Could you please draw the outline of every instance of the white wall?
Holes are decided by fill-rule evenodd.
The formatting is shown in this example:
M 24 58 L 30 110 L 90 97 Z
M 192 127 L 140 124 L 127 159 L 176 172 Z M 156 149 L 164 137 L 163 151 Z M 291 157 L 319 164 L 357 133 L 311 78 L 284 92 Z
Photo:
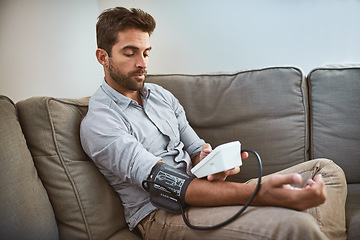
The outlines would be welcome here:
M 354 0 L 229 0 L 184 0 L 180 1 L 162 0 L 139 0 L 135 1 L 129 0 L 118 1 L 114 0 L 99 0 L 100 10 L 118 5 L 129 7 L 139 7 L 152 14 L 157 21 L 157 28 L 152 38 L 153 50 L 151 54 L 150 71 L 156 73 L 172 72 L 183 73 L 197 73 L 223 71 L 229 71 L 278 65 L 294 65 L 300 67 L 306 74 L 313 68 L 324 64 L 333 63 L 360 62 L 360 0 Z
M 95 26 L 99 12 L 98 2 L 93 0 L 0 0 L 0 93 L 8 96 L 16 102 L 19 100 L 34 96 L 81 97 L 91 95 L 101 83 L 103 72 L 95 58 L 96 41 L 95 34 Z
M 149 73 L 202 73 L 224 71 L 233 71 L 279 65 L 291 65 L 300 67 L 306 74 L 313 68 L 330 63 L 360 62 L 360 0 L 178 0 L 65 0 L 0 0 L 0 94 L 6 94 L 16 101 L 32 96 L 42 95 L 62 97 L 78 97 L 91 95 L 101 82 L 103 75 L 102 67 L 96 62 L 94 53 L 96 48 L 95 33 L 96 18 L 101 11 L 110 7 L 120 6 L 141 8 L 153 15 L 158 23 L 152 38 L 153 49 L 150 58 Z

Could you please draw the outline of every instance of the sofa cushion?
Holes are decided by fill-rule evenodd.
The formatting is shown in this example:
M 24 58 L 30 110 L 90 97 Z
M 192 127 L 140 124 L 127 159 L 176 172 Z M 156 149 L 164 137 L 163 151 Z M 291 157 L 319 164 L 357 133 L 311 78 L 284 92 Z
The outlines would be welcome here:
M 317 68 L 310 72 L 308 79 L 310 92 L 311 118 L 311 155 L 313 158 L 324 157 L 334 160 L 345 172 L 348 183 L 360 183 L 360 176 L 359 172 L 360 168 L 360 66 L 339 66 L 335 67 Z
M 127 228 L 124 218 L 122 205 L 120 199 L 95 166 L 88 158 L 82 149 L 79 136 L 79 128 L 82 117 L 87 113 L 88 98 L 73 100 L 68 99 L 42 98 L 36 97 L 17 103 L 21 123 L 37 168 L 54 208 L 55 214 L 58 221 L 60 239 L 107 239 L 117 234 L 120 230 L 127 231 L 134 239 L 138 239 L 136 235 L 131 233 Z
M 148 82 L 155 82 L 172 92 L 179 100 L 185 109 L 189 122 L 202 139 L 208 142 L 214 147 L 222 143 L 238 140 L 242 143 L 242 149 L 252 149 L 258 152 L 263 160 L 264 174 L 268 174 L 308 160 L 308 120 L 306 96 L 306 84 L 302 73 L 299 69 L 292 67 L 275 67 L 262 69 L 245 71 L 229 74 L 185 75 L 181 74 L 161 75 L 148 75 Z M 243 161 L 240 174 L 229 179 L 243 181 L 257 176 L 257 163 L 254 157 L 250 157 L 247 161 Z
M 360 184 L 348 184 L 348 193 L 346 203 L 346 215 L 348 234 L 348 240 L 353 239 L 360 239 Z
M 27 147 L 26 142 L 19 123 L 15 106 L 6 96 L 0 96 L 0 162 L 1 166 L 0 171 L 0 175 L 1 179 L 0 184 L 0 239 L 58 239 L 58 230 L 54 213 L 47 194 L 39 178 L 30 153 Z

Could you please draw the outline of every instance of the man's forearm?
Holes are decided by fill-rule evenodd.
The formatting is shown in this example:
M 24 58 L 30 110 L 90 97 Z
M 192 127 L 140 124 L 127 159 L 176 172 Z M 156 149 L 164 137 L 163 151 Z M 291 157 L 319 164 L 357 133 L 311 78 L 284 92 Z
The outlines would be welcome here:
M 203 179 L 194 179 L 190 184 L 186 192 L 185 197 L 185 201 L 187 205 L 203 207 L 207 206 L 240 205 L 245 204 L 255 189 L 255 185 L 249 185 L 241 183 L 230 182 L 218 181 L 211 182 Z
M 263 181 L 260 190 L 250 205 L 263 206 L 275 206 L 288 208 L 302 211 L 312 207 L 315 207 L 325 202 L 326 198 L 325 189 L 325 184 L 320 174 L 315 176 L 314 180 L 308 180 L 308 184 L 306 188 L 301 188 L 290 187 L 290 185 L 296 185 L 301 183 L 303 178 L 298 174 L 288 174 L 284 175 L 273 175 Z M 246 203 L 254 191 L 256 185 L 250 185 L 242 183 L 218 181 L 211 182 L 203 179 L 194 179 L 189 185 L 185 194 L 185 203 L 191 206 L 197 206 L 202 207 L 209 206 L 232 205 L 242 205 Z

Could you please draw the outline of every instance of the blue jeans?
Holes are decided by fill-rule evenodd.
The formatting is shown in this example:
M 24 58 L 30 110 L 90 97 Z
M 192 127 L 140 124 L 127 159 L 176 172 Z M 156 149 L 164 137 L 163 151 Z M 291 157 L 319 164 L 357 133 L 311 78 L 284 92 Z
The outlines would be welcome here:
M 301 174 L 304 180 L 303 185 L 306 185 L 306 179 L 313 178 L 316 174 L 321 173 L 326 185 L 326 193 L 327 199 L 325 203 L 317 207 L 309 209 L 303 212 L 277 207 L 248 207 L 246 211 L 238 218 L 231 223 L 221 228 L 210 231 L 203 231 L 190 229 L 185 224 L 180 214 L 174 214 L 159 210 L 154 211 L 139 223 L 138 227 L 144 239 L 151 239 L 155 240 L 164 239 L 187 239 L 185 240 L 197 239 L 201 240 L 208 239 L 220 240 L 237 239 L 336 239 L 346 239 L 345 205 L 347 190 L 346 182 L 344 174 L 341 168 L 340 168 L 330 160 L 324 159 L 317 159 L 300 164 L 279 172 L 277 174 L 297 173 Z M 222 207 L 210 207 L 204 208 L 190 207 L 186 209 L 188 220 L 194 225 L 207 226 L 211 226 L 223 221 L 234 215 L 242 206 L 224 206 Z M 256 184 L 257 179 L 251 179 L 246 184 Z M 265 180 L 269 175 L 262 178 Z

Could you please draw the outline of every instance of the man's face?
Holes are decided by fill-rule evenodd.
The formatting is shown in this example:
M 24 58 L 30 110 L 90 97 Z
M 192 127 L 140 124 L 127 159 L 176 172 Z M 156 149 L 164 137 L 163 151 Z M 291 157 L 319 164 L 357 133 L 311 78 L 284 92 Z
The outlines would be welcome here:
M 113 82 L 121 91 L 137 91 L 143 87 L 147 71 L 148 56 L 151 49 L 150 42 L 150 37 L 148 33 L 137 29 L 128 29 L 118 33 L 118 42 L 113 46 L 110 59 L 109 57 L 108 76 L 108 80 Z

